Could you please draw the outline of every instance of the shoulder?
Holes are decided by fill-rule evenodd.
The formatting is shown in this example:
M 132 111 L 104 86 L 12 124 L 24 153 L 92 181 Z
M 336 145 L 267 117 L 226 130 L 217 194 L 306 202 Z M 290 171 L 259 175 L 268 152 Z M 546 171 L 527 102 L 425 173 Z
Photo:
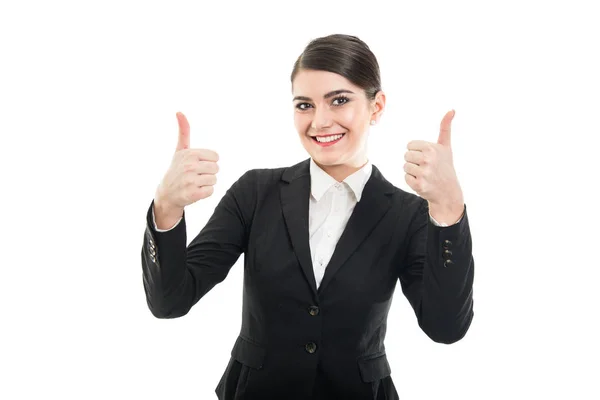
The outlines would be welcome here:
M 370 187 L 377 187 L 381 190 L 383 190 L 391 197 L 392 205 L 391 217 L 394 218 L 394 214 L 398 220 L 403 221 L 400 225 L 411 224 L 422 224 L 422 221 L 427 221 L 426 217 L 429 213 L 428 202 L 424 199 L 416 194 L 405 190 L 393 184 L 383 177 L 381 171 L 374 166 L 372 177 L 379 183 Z
M 380 183 L 375 186 L 380 190 L 384 190 L 386 193 L 391 194 L 396 205 L 401 205 L 405 210 L 412 211 L 418 211 L 428 206 L 427 201 L 414 193 L 405 190 L 395 185 L 387 180 L 379 169 L 374 165 L 373 167 L 372 176 L 376 182 Z
M 303 176 L 304 168 L 308 174 L 308 161 L 304 161 L 292 166 L 271 168 L 256 168 L 248 170 L 242 174 L 238 180 L 234 182 L 226 194 L 231 198 L 234 198 L 239 207 L 245 210 L 249 213 L 257 207 L 267 199 L 277 195 L 282 182 L 292 180 L 299 176 Z
M 428 207 L 428 203 L 426 200 L 412 192 L 408 192 L 400 188 L 396 187 L 397 193 L 402 199 L 404 206 L 411 210 L 418 211 L 422 211 L 423 209 Z
M 281 181 L 288 181 L 303 175 L 309 174 L 309 159 L 300 162 L 294 165 L 282 167 L 268 168 L 258 168 L 247 170 L 239 179 L 235 184 L 241 185 L 246 187 L 250 186 L 255 187 L 257 186 L 263 188 L 276 185 Z

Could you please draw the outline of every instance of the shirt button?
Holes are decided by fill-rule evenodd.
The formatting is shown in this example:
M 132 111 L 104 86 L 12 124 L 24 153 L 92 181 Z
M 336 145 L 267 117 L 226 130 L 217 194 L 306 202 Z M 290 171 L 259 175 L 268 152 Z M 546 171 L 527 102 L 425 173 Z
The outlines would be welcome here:
M 319 314 L 319 307 L 315 306 L 310 306 L 308 310 L 309 310 L 309 314 L 312 316 L 315 316 Z
M 444 249 L 448 249 L 452 246 L 452 242 L 449 240 L 444 240 L 443 245 L 443 247 Z
M 305 350 L 309 353 L 315 353 L 316 349 L 317 349 L 317 345 L 315 343 L 311 342 L 310 342 L 305 345 Z
M 449 260 L 450 259 L 452 255 L 452 251 L 450 250 L 444 250 L 444 251 L 442 255 L 445 260 Z
M 326 235 L 328 236 L 326 237 L 331 237 L 331 231 L 328 231 Z

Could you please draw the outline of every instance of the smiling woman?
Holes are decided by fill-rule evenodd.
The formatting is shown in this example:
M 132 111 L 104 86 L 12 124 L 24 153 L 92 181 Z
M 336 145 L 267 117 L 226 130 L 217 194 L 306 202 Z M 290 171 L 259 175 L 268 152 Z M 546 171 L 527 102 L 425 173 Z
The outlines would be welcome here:
M 375 57 L 366 44 L 358 38 L 345 35 L 336 34 L 312 41 L 296 61 L 291 75 L 293 99 L 295 108 L 295 125 L 303 145 L 317 165 L 334 178 L 341 181 L 367 164 L 367 141 L 370 125 L 374 125 L 382 115 L 385 104 L 385 95 L 381 89 L 379 66 Z
M 216 285 L 224 280 L 243 252 L 244 256 L 244 281 L 241 330 L 232 348 L 230 360 L 215 390 L 219 399 L 238 400 L 267 399 L 399 399 L 384 346 L 388 314 L 397 282 L 413 308 L 420 327 L 433 341 L 450 344 L 462 339 L 472 322 L 474 265 L 466 206 L 461 203 L 449 151 L 451 115 L 444 118 L 439 144 L 411 141 L 406 157 L 415 183 L 433 195 L 426 199 L 393 186 L 367 158 L 367 143 L 370 127 L 381 118 L 385 105 L 377 61 L 365 43 L 353 36 L 336 34 L 312 40 L 295 63 L 291 77 L 295 127 L 310 158 L 288 167 L 249 170 L 225 193 L 206 225 L 187 247 L 184 207 L 211 195 L 216 178 L 218 154 L 208 149 L 189 149 L 189 124 L 183 114 L 178 114 L 180 133 L 175 156 L 148 209 L 142 256 L 143 280 L 148 307 L 156 318 L 176 318 L 184 315 Z M 445 220 L 452 221 L 450 226 L 440 226 L 430 213 L 429 202 Z M 440 200 L 440 193 L 450 197 Z

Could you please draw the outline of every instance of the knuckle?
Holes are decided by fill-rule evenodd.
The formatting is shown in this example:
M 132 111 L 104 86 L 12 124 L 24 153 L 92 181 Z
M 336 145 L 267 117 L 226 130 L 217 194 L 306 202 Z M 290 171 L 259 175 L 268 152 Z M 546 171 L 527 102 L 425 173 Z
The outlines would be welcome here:
M 214 151 L 209 149 L 200 149 L 197 154 L 200 159 L 204 161 L 211 162 L 216 162 L 220 159 L 219 158 L 218 154 Z
M 198 193 L 201 197 L 202 199 L 211 195 L 213 191 L 212 186 L 203 186 L 199 188 Z
M 207 186 L 214 185 L 216 178 L 214 174 L 203 174 L 201 175 L 200 176 L 200 186 Z
M 201 161 L 201 166 L 200 171 L 201 173 L 205 173 L 212 174 L 217 172 L 218 171 L 218 167 L 214 162 L 210 161 Z
M 189 149 L 183 149 L 176 152 L 175 157 L 181 160 L 187 160 L 190 158 L 191 158 L 192 151 Z
M 183 153 L 183 149 L 176 154 L 177 161 L 178 160 L 181 164 L 182 163 L 186 164 L 193 160 L 193 158 L 192 156 L 191 158 L 189 153 Z
M 194 198 L 198 200 L 203 198 L 204 196 L 204 192 L 202 187 L 198 188 L 194 191 Z
M 191 163 L 185 163 L 183 167 L 184 172 L 190 172 L 194 170 L 196 166 Z

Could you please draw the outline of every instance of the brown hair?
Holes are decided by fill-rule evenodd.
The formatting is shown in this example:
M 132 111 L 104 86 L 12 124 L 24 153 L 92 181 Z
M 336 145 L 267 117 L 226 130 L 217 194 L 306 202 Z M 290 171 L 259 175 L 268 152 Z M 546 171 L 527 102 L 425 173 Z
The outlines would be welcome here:
M 295 63 L 291 75 L 292 83 L 297 73 L 302 69 L 321 70 L 335 73 L 344 77 L 354 84 L 362 88 L 365 92 L 367 99 L 372 100 L 381 89 L 380 71 L 377 59 L 365 42 L 354 36 L 342 34 L 333 34 L 312 40 L 306 47 Z

